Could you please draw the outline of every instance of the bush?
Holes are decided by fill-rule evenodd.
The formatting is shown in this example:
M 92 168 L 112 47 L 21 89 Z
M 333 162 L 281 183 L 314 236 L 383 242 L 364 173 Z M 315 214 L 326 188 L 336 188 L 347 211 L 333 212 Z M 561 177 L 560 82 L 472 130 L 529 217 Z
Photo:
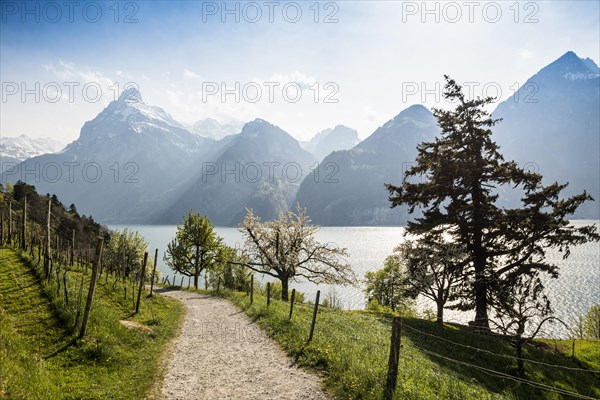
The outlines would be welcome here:
M 583 321 L 583 331 L 585 338 L 592 339 L 600 339 L 600 305 L 595 305 L 590 308 Z
M 271 286 L 270 291 L 271 299 L 280 300 L 281 298 L 282 286 L 281 282 L 277 281 L 270 282 Z M 294 303 L 304 303 L 305 299 L 305 293 L 296 290 L 294 301 Z M 266 282 L 263 286 L 259 283 L 255 282 L 255 291 L 262 294 L 262 295 L 266 296 Z M 291 301 L 291 294 L 292 290 L 290 287 L 288 296 Z

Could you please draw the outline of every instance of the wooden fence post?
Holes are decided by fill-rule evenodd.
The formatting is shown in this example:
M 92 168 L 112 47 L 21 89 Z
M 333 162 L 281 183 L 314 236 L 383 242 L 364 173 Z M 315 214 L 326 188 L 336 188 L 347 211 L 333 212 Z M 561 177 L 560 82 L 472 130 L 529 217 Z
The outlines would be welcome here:
M 12 200 L 9 200 L 8 205 L 9 203 L 8 218 L 8 229 L 7 244 L 10 245 L 12 244 Z
M 270 305 L 270 291 L 271 285 L 270 287 L 270 282 L 267 282 L 267 307 L 271 306 Z
M 51 257 L 50 241 L 51 239 L 50 233 L 51 223 L 51 206 L 52 202 L 51 198 L 48 198 L 48 205 L 46 233 L 45 253 L 44 262 L 44 270 L 46 275 L 46 279 L 49 279 L 50 275 Z
M 295 299 L 295 289 L 292 290 L 291 299 L 289 315 L 289 319 L 291 320 L 292 316 Z
M 27 196 L 25 196 L 24 199 L 23 210 L 22 221 L 22 225 L 21 242 L 20 246 L 22 250 L 26 250 L 27 245 L 26 241 L 27 227 Z
M 67 284 L 67 280 L 66 276 L 67 274 L 67 270 L 65 270 L 63 274 L 63 287 L 65 299 L 65 303 L 68 307 L 69 301 Z
M 401 345 L 401 329 L 402 325 L 400 316 L 393 316 L 392 329 L 389 358 L 388 367 L 388 373 L 386 386 L 384 396 L 384 400 L 392 400 L 397 382 L 400 349 Z
M 254 277 L 255 276 L 251 275 L 250 292 L 250 303 L 252 306 L 253 302 L 253 289 Z
M 79 336 L 80 339 L 84 337 L 86 333 L 88 322 L 92 304 L 96 283 L 100 261 L 102 253 L 103 245 L 103 237 L 99 236 L 97 242 L 95 256 L 93 264 L 92 273 L 88 295 L 85 309 L 84 310 L 83 320 Z
M 320 295 L 320 290 L 318 290 L 316 296 L 314 308 L 311 325 L 309 338 L 308 341 L 309 342 L 311 341 L 313 337 L 314 329 L 316 323 L 316 319 L 318 310 Z
M 142 291 L 145 281 L 146 268 L 148 255 L 148 252 L 145 252 L 144 255 L 142 270 L 142 274 L 141 274 L 137 300 L 136 304 L 135 313 L 137 314 L 139 311 L 140 303 L 141 299 Z
M 155 254 L 153 266 L 153 270 L 152 275 L 150 292 L 149 297 L 152 297 L 153 295 L 153 288 L 156 275 L 156 270 L 158 254 L 158 248 L 155 249 Z
M 75 260 L 75 231 L 73 228 L 72 232 L 72 236 L 70 254 L 70 264 L 73 268 Z

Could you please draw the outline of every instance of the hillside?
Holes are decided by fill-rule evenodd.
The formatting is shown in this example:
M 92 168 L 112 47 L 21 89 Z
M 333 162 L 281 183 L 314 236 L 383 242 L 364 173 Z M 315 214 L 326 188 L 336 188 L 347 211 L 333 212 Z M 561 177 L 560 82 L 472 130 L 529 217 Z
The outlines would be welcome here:
M 130 399 L 148 397 L 157 390 L 156 383 L 162 372 L 160 361 L 166 343 L 177 333 L 183 310 L 178 302 L 158 296 L 143 301 L 139 315 L 134 315 L 131 295 L 126 300 L 122 294 L 129 292 L 131 283 L 108 279 L 106 272 L 97 285 L 87 336 L 78 341 L 74 335 L 73 327 L 76 311 L 81 300 L 80 283 L 85 282 L 84 291 L 86 290 L 90 274 L 84 265 L 61 266 L 61 278 L 67 281 L 68 304 L 63 298 L 64 288 L 57 287 L 55 279 L 48 282 L 39 278 L 41 271 L 33 259 L 11 248 L 0 247 L 0 398 L 17 399 L 71 399 L 94 398 Z M 123 320 L 139 323 L 143 330 L 129 329 L 122 324 Z

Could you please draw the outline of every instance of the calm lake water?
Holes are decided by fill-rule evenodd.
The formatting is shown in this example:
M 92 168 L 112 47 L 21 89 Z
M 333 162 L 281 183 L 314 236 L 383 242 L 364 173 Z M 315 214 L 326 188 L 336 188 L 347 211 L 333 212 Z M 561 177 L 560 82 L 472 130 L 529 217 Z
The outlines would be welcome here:
M 589 243 L 573 249 L 570 257 L 566 260 L 562 260 L 562 254 L 551 250 L 547 254 L 549 260 L 557 263 L 560 267 L 560 278 L 547 281 L 546 289 L 556 316 L 569 323 L 573 322 L 575 317 L 586 313 L 591 306 L 600 303 L 600 243 Z M 348 261 L 361 280 L 367 271 L 373 271 L 382 267 L 384 260 L 402 240 L 403 228 L 397 227 L 322 227 L 317 235 L 318 241 L 331 242 L 348 249 L 349 256 Z M 317 290 L 321 290 L 322 299 L 334 293 L 337 298 L 341 300 L 343 307 L 349 309 L 361 309 L 365 307 L 366 301 L 362 287 L 344 287 L 325 285 L 317 285 L 307 282 L 292 282 L 290 287 L 305 293 L 308 298 L 313 298 Z M 176 225 L 109 225 L 111 229 L 121 230 L 126 227 L 140 233 L 149 242 L 152 257 L 155 247 L 159 249 L 158 265 L 163 275 L 174 276 L 173 272 L 167 267 L 162 258 L 167 245 L 176 233 Z M 229 246 L 240 247 L 243 242 L 241 233 L 235 228 L 217 226 L 216 230 Z M 446 320 L 464 323 L 473 318 L 473 313 L 447 310 Z M 565 328 L 557 324 L 547 324 L 543 335 L 551 337 L 564 337 L 567 333 Z M 420 311 L 428 308 L 435 309 L 432 303 L 423 299 L 418 301 Z M 572 221 L 577 226 L 591 223 L 600 227 L 600 221 Z M 266 281 L 264 277 L 258 276 L 259 280 Z M 187 286 L 187 276 L 183 284 Z M 180 282 L 181 276 L 175 278 Z

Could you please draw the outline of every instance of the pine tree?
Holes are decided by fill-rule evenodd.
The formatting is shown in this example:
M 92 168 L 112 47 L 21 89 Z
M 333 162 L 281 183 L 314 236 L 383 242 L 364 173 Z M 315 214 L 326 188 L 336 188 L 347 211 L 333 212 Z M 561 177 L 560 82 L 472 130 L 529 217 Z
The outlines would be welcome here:
M 469 262 L 465 265 L 463 273 L 466 290 L 462 303 L 464 309 L 476 309 L 475 325 L 489 330 L 488 311 L 491 293 L 490 288 L 518 282 L 523 274 L 533 275 L 540 270 L 556 278 L 558 274 L 558 267 L 544 259 L 547 248 L 558 248 L 568 258 L 570 246 L 600 239 L 594 226 L 573 227 L 566 218 L 584 202 L 592 199 L 586 192 L 566 199 L 560 199 L 561 191 L 568 185 L 555 183 L 544 187 L 541 174 L 522 169 L 513 161 L 505 161 L 492 137 L 492 129 L 498 122 L 484 108 L 495 100 L 489 98 L 466 99 L 460 85 L 447 76 L 443 97 L 457 105 L 453 110 L 433 109 L 442 133 L 434 142 L 424 142 L 419 145 L 416 164 L 406 171 L 402 185 L 386 184 L 390 197 L 391 206 L 407 205 L 411 214 L 418 208 L 423 214 L 409 222 L 407 228 L 409 234 L 419 235 L 440 227 L 458 244 L 464 246 Z M 515 190 L 521 195 L 522 206 L 514 209 L 503 207 L 499 200 L 499 192 Z

